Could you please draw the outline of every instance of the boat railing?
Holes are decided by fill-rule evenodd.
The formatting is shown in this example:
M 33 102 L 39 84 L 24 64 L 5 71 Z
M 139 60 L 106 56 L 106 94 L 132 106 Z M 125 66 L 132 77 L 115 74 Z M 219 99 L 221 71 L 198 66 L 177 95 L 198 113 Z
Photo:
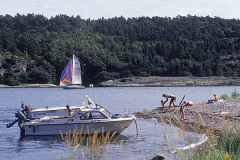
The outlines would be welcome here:
M 131 107 L 130 107 L 127 109 L 126 107 L 122 113 L 122 115 L 124 115 L 126 117 L 130 117 L 131 115 L 130 111 L 131 113 Z M 127 112 L 127 113 L 124 112 L 128 111 Z
M 86 96 L 86 97 L 91 104 L 96 107 L 97 107 L 97 106 L 91 98 L 87 95 Z

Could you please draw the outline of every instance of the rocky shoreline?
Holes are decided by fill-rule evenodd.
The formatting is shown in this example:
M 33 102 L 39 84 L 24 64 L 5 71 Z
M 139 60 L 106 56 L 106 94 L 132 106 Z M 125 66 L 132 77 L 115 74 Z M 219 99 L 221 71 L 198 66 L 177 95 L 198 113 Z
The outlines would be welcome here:
M 10 86 L 2 84 L 0 84 L 0 88 L 56 88 L 60 87 L 60 86 L 53 84 L 27 84 L 16 86 Z
M 216 76 L 212 77 L 162 77 L 152 76 L 150 77 L 139 77 L 127 78 L 111 80 L 105 81 L 98 84 L 97 86 L 104 87 L 160 87 L 158 86 L 162 87 L 181 86 L 229 86 L 240 85 L 240 78 L 232 77 L 220 77 Z
M 207 130 L 211 129 L 215 135 L 219 135 L 225 129 L 232 129 L 233 125 L 235 129 L 240 129 L 240 97 L 235 98 L 237 99 L 228 100 L 221 102 L 214 103 L 210 104 L 204 103 L 195 104 L 194 106 L 188 106 L 184 108 L 185 116 L 185 120 L 179 120 L 181 115 L 180 106 L 176 106 L 176 108 L 171 110 L 168 109 L 168 105 L 162 113 L 162 106 L 152 110 L 145 110 L 142 112 L 138 112 L 134 113 L 137 118 L 146 118 L 144 119 L 156 118 L 159 122 L 163 122 L 169 124 L 171 124 L 180 128 L 184 128 L 187 132 L 188 131 L 199 133 L 206 133 Z M 223 112 L 231 112 L 230 114 L 226 114 L 212 115 L 215 113 L 220 113 Z
M 210 77 L 162 77 L 152 76 L 150 77 L 138 77 L 126 78 L 111 80 L 105 81 L 95 85 L 97 87 L 175 87 L 194 86 L 235 86 L 240 85 L 240 78 L 234 77 L 216 77 L 218 76 Z M 16 86 L 10 86 L 2 84 L 0 84 L 0 88 L 56 88 L 61 87 L 61 86 L 53 84 L 27 84 Z

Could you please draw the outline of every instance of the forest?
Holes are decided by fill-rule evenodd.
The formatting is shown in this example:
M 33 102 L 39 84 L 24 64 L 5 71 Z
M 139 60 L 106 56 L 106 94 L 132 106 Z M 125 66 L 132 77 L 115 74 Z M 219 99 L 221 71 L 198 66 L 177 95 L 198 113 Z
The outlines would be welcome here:
M 137 17 L 133 18 L 115 17 L 106 19 L 102 18 L 97 20 L 83 19 L 79 16 L 75 16 L 60 15 L 53 17 L 47 18 L 43 15 L 28 14 L 24 15 L 17 14 L 16 16 L 4 15 L 0 15 L 0 84 L 15 85 L 30 83 L 48 83 L 59 84 L 60 77 L 63 69 L 74 54 L 78 57 L 81 63 L 83 82 L 86 85 L 91 83 L 96 84 L 102 81 L 114 79 L 130 77 L 167 76 L 175 77 L 180 76 L 195 76 L 199 77 L 208 76 L 231 76 L 236 77 L 240 76 L 240 23 L 239 19 L 225 19 L 217 17 L 201 17 L 189 15 L 185 16 L 177 16 L 173 18 L 167 17 Z

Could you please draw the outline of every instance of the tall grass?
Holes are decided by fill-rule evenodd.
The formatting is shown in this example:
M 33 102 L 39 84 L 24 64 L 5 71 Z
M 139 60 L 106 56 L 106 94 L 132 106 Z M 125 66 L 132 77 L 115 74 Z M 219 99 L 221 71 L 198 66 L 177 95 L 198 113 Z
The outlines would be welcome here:
M 193 159 L 200 160 L 208 160 L 223 159 L 239 160 L 240 158 L 240 130 L 236 131 L 230 130 L 232 131 L 224 132 L 222 133 L 218 139 L 217 137 L 217 143 L 213 143 L 206 149 L 198 149 L 198 152 Z
M 105 132 L 100 133 L 100 129 L 94 132 L 91 132 L 89 128 L 88 128 L 86 133 L 82 134 L 82 127 L 79 131 L 76 127 L 71 135 L 70 130 L 69 132 L 65 134 L 65 136 L 61 133 L 62 140 L 65 142 L 66 154 L 62 156 L 62 159 L 74 160 L 77 159 L 87 160 L 98 159 L 96 160 L 104 159 L 108 159 L 110 147 L 109 143 L 113 143 L 119 138 L 115 136 L 115 133 L 111 134 L 110 132 L 104 133 Z

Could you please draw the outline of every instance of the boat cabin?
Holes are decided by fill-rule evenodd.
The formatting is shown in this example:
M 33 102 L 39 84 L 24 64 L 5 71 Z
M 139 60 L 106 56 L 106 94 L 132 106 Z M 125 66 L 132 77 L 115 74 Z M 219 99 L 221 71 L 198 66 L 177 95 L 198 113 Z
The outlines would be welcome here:
M 96 109 L 92 108 L 91 109 L 84 111 L 80 111 L 79 116 L 80 114 L 80 120 L 84 120 L 95 119 L 108 119 L 112 117 L 114 115 L 110 112 L 109 112 L 106 110 L 102 108 L 101 109 L 97 108 Z

